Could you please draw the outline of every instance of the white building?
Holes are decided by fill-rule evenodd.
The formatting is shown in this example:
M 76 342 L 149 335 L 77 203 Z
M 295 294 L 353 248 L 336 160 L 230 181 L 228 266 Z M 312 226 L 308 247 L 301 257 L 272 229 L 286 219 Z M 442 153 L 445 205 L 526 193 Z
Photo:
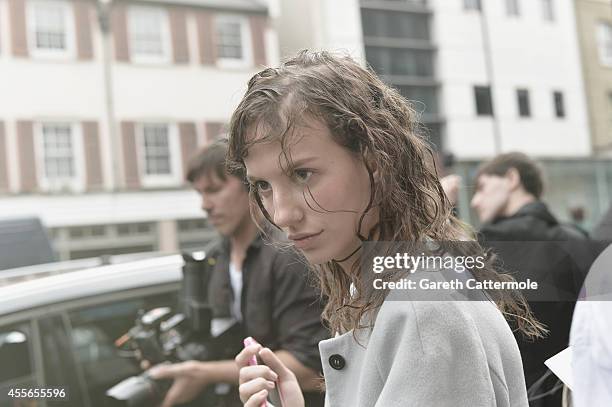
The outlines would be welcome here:
M 254 0 L 152 0 L 136 2 L 118 0 L 110 4 L 84 0 L 0 0 L 0 216 L 38 215 L 52 232 L 60 258 L 73 258 L 108 253 L 155 250 L 170 250 L 201 243 L 204 222 L 197 195 L 186 187 L 183 177 L 186 161 L 201 144 L 219 134 L 245 90 L 248 79 L 264 65 L 277 63 L 278 45 L 274 29 L 270 26 L 267 6 Z
M 591 153 L 591 148 L 587 111 L 576 27 L 574 0 L 429 0 L 429 7 L 434 11 L 433 36 L 437 49 L 437 79 L 441 82 L 440 101 L 445 121 L 445 149 L 452 152 L 460 159 L 480 159 L 490 157 L 498 153 L 518 150 L 539 158 L 588 157 Z

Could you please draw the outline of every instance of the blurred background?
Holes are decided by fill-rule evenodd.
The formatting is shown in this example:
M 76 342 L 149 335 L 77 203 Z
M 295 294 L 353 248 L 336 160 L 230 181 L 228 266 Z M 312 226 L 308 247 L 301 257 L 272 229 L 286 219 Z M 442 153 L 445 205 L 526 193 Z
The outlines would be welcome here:
M 460 217 L 478 227 L 478 218 L 470 208 L 477 165 L 501 153 L 519 150 L 538 160 L 545 168 L 546 186 L 543 199 L 560 220 L 590 230 L 609 206 L 612 195 L 612 4 L 607 0 L 21 0 L 0 0 L 0 271 L 0 291 L 0 389 L 38 385 L 69 386 L 72 401 L 61 406 L 101 406 L 104 392 L 122 379 L 142 372 L 137 362 L 118 352 L 113 342 L 133 326 L 138 310 L 176 305 L 183 259 L 156 255 L 203 248 L 215 235 L 200 208 L 200 198 L 183 179 L 189 157 L 202 145 L 224 134 L 232 111 L 244 93 L 248 79 L 265 66 L 272 66 L 303 48 L 341 50 L 368 65 L 412 102 L 423 123 L 423 133 L 437 149 L 444 173 L 463 177 L 456 208 Z M 0 399 L 0 406 L 52 406 L 44 400 L 27 404 Z
M 0 217 L 32 216 L 41 220 L 53 244 L 53 257 L 60 260 L 149 251 L 174 251 L 201 246 L 207 238 L 207 224 L 199 208 L 198 196 L 187 187 L 183 177 L 186 160 L 199 146 L 221 134 L 251 75 L 302 48 L 342 49 L 367 64 L 411 101 L 426 126 L 426 133 L 452 171 L 463 176 L 465 185 L 458 201 L 459 214 L 470 223 L 479 223 L 469 208 L 474 171 L 479 162 L 502 152 L 523 151 L 543 163 L 547 176 L 546 200 L 560 220 L 576 222 L 588 230 L 608 206 L 612 190 L 612 17 L 610 1 L 606 0 L 142 0 L 0 0 Z

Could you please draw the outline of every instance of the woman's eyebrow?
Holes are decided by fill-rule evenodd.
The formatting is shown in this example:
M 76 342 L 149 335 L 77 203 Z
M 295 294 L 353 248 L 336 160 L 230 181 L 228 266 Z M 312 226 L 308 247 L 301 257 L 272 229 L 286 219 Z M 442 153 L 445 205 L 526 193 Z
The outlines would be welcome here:
M 306 157 L 300 158 L 291 162 L 291 166 L 292 168 L 296 168 L 301 166 L 313 162 L 311 161 L 315 161 L 320 157 L 316 156 L 309 156 L 311 157 Z
M 297 159 L 299 160 L 292 161 L 290 168 L 290 169 L 294 169 L 299 167 L 317 160 L 319 158 L 316 156 L 312 156 L 308 157 L 305 157 Z M 247 171 L 246 178 L 248 182 L 252 182 L 262 180 L 264 179 L 260 177 L 255 175 L 249 174 Z

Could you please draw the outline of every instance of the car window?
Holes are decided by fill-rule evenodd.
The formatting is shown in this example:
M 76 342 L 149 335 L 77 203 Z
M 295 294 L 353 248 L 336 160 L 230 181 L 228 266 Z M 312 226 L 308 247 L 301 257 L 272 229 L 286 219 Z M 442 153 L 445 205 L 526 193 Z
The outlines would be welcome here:
M 104 303 L 74 310 L 69 313 L 69 318 L 71 326 L 71 339 L 75 357 L 79 369 L 83 375 L 89 398 L 93 407 L 102 407 L 104 403 L 104 395 L 107 390 L 122 380 L 133 375 L 138 375 L 142 372 L 134 358 L 123 355 L 116 349 L 114 342 L 132 327 L 140 309 L 149 310 L 156 307 L 167 306 L 175 308 L 177 300 L 177 291 L 173 291 L 165 293 Z
M 84 387 L 81 375 L 76 365 L 74 355 L 71 348 L 71 342 L 68 333 L 67 319 L 64 314 L 55 314 L 38 320 L 43 359 L 45 385 L 65 388 L 68 394 L 68 400 L 48 400 L 47 405 L 51 407 L 86 407 L 90 405 L 87 399 L 87 395 L 83 394 L 82 390 Z
M 20 323 L 7 326 L 0 327 L 0 407 L 11 407 L 20 405 L 21 401 L 16 398 L 11 399 L 8 394 L 11 389 L 33 388 L 36 384 L 34 369 L 32 346 L 31 329 L 30 323 Z M 35 407 L 41 404 L 35 401 L 31 406 Z

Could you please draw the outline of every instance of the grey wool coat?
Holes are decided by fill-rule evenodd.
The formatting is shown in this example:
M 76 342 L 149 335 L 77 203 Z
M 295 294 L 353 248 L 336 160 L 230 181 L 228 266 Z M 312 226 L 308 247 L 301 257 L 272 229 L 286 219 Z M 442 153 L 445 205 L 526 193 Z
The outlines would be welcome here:
M 494 304 L 488 301 L 414 301 L 394 300 L 392 290 L 378 312 L 373 329 L 361 329 L 357 331 L 358 345 L 352 331 L 319 343 L 326 385 L 326 407 L 528 407 L 526 390 L 521 358 L 516 341 L 504 317 Z

